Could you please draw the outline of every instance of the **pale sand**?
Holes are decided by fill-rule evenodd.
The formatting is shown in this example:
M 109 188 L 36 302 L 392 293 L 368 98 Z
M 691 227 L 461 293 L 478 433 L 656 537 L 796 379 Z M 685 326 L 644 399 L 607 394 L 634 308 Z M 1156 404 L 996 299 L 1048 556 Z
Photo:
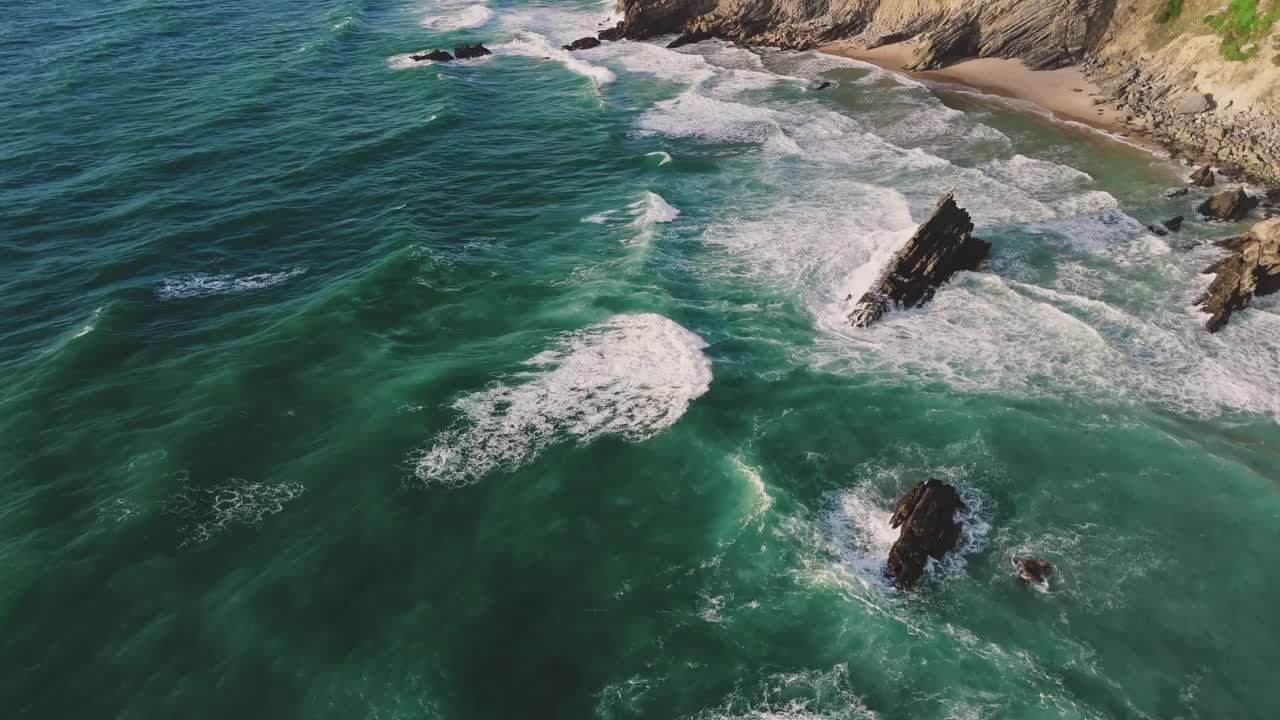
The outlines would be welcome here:
M 1063 119 L 1072 120 L 1115 133 L 1128 135 L 1132 129 L 1124 124 L 1125 116 L 1109 104 L 1095 105 L 1093 99 L 1101 97 L 1100 89 L 1075 67 L 1049 71 L 1029 70 L 1022 61 L 990 58 L 966 60 L 936 71 L 910 72 L 903 70 L 913 55 L 910 43 L 898 43 L 869 50 L 838 42 L 818 48 L 821 52 L 865 61 L 920 80 L 964 85 L 986 93 L 1030 102 Z

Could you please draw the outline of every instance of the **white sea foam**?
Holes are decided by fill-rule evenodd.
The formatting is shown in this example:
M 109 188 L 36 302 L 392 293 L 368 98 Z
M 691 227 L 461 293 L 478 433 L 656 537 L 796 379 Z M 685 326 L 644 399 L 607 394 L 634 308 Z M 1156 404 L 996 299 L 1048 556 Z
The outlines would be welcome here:
M 672 162 L 672 158 L 669 153 L 662 151 L 656 151 L 654 152 L 646 153 L 646 157 L 659 157 L 660 159 L 658 165 L 661 166 Z
M 681 214 L 680 210 L 670 205 L 666 200 L 656 193 L 646 192 L 643 198 L 629 206 L 635 216 L 635 220 L 630 224 L 634 227 L 643 228 L 649 228 L 656 224 L 673 222 Z
M 463 416 L 457 427 L 441 434 L 417 459 L 416 475 L 425 482 L 458 485 L 473 483 L 494 470 L 514 468 L 533 459 L 553 443 L 570 440 L 585 444 L 605 435 L 618 435 L 630 441 L 644 441 L 674 424 L 686 411 L 691 401 L 708 391 L 712 376 L 710 360 L 704 355 L 705 341 L 674 322 L 657 314 L 619 315 L 607 321 L 558 338 L 551 349 L 527 361 L 528 370 L 481 391 L 463 397 L 453 405 Z
M 93 311 L 88 319 L 85 323 L 70 339 L 74 339 L 82 337 L 95 330 L 97 324 L 102 314 L 104 308 L 100 306 Z
M 507 53 L 538 58 L 546 58 L 560 63 L 570 70 L 592 80 L 593 84 L 597 87 L 613 82 L 616 78 L 613 72 L 605 67 L 591 64 L 581 57 L 590 55 L 591 51 L 566 51 L 554 44 L 544 35 L 528 31 L 522 31 L 516 33 L 510 42 L 493 46 L 494 52 Z
M 694 717 L 698 720 L 874 720 L 879 716 L 867 707 L 850 680 L 847 665 L 839 664 L 828 670 L 809 670 L 773 673 L 762 679 L 760 687 L 753 691 L 736 690 L 726 698 L 720 706 L 700 713 Z
M 442 32 L 481 27 L 493 19 L 494 13 L 489 7 L 483 4 L 470 4 L 448 3 L 441 6 L 440 9 L 422 17 L 419 23 L 424 27 Z
M 759 469 L 747 463 L 741 455 L 734 455 L 731 459 L 731 463 L 736 472 L 746 481 L 750 494 L 750 506 L 747 513 L 743 516 L 742 524 L 746 525 L 763 517 L 772 507 L 775 499 L 769 494 L 767 487 Z
M 177 516 L 187 523 L 182 528 L 184 544 L 205 542 L 234 526 L 253 526 L 283 510 L 285 504 L 300 496 L 306 488 L 298 483 L 267 484 L 234 478 L 224 484 L 209 488 L 195 488 L 187 482 L 164 504 L 163 512 Z
M 156 292 L 159 298 L 166 301 L 225 294 L 233 294 L 265 289 L 285 282 L 306 272 L 305 267 L 296 267 L 285 271 L 260 273 L 245 275 L 194 273 L 171 276 L 164 279 Z

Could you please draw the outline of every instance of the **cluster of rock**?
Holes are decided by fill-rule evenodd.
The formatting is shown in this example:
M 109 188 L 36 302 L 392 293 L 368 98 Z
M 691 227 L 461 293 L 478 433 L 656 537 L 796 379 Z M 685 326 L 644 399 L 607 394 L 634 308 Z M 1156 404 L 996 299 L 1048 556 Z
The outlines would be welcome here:
M 967 508 L 956 488 L 935 478 L 917 484 L 899 499 L 890 522 L 892 529 L 900 529 L 899 537 L 890 550 L 886 571 L 887 576 L 892 579 L 895 587 L 900 590 L 911 590 L 923 575 L 929 559 L 941 560 L 956 547 L 961 535 L 962 525 L 956 516 Z
M 486 48 L 481 44 L 467 44 L 454 48 L 453 54 L 439 49 L 434 49 L 425 53 L 410 56 L 411 60 L 418 62 L 426 61 L 439 62 L 449 62 L 455 60 L 471 59 L 491 55 L 491 51 Z
M 1196 71 L 1189 69 L 1174 73 L 1165 69 L 1150 69 L 1135 61 L 1094 59 L 1082 64 L 1084 69 L 1100 86 L 1105 96 L 1125 114 L 1131 128 L 1162 141 L 1174 152 L 1204 159 L 1229 170 L 1268 182 L 1280 182 L 1280 115 L 1255 107 L 1235 107 L 1230 102 L 1221 107 L 1214 97 L 1196 88 Z M 1196 185 L 1213 186 L 1211 175 L 1195 179 Z
M 877 321 L 892 308 L 917 308 L 932 299 L 938 288 L 959 271 L 975 269 L 989 255 L 990 243 L 972 236 L 974 226 L 968 212 L 957 206 L 952 193 L 946 193 L 926 220 L 886 266 L 871 288 L 861 297 L 848 317 L 853 326 L 865 328 Z
M 1232 252 L 1203 271 L 1215 276 L 1209 287 L 1194 303 L 1209 314 L 1204 327 L 1210 332 L 1215 332 L 1226 324 L 1233 313 L 1248 306 L 1254 297 L 1266 295 L 1280 290 L 1280 217 L 1261 222 L 1244 235 L 1217 243 Z

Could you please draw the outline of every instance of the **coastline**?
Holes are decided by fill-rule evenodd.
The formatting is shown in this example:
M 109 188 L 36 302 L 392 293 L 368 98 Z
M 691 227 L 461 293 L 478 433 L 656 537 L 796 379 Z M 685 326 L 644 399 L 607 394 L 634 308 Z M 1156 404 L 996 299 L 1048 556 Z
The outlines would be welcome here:
M 910 42 L 888 44 L 871 50 L 845 42 L 834 42 L 817 47 L 818 52 L 870 63 L 915 79 L 939 85 L 959 85 L 992 95 L 1028 102 L 1046 110 L 1058 119 L 1075 122 L 1121 137 L 1127 142 L 1160 152 L 1161 147 L 1155 140 L 1138 133 L 1127 123 L 1125 114 L 1107 100 L 1099 85 L 1088 78 L 1079 67 L 1070 67 L 1054 70 L 1031 70 L 1020 60 L 985 58 L 964 60 L 939 70 L 911 71 L 904 69 L 914 55 Z

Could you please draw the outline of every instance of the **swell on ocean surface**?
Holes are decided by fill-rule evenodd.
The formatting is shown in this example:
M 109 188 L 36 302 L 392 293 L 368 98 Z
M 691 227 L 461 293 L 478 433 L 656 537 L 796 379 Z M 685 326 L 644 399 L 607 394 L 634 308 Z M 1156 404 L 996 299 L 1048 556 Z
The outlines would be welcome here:
M 643 441 L 676 423 L 692 401 L 707 392 L 712 378 L 711 363 L 703 351 L 707 346 L 703 340 L 671 320 L 656 314 L 620 315 L 555 340 L 552 348 L 526 361 L 528 370 L 457 400 L 453 407 L 463 415 L 457 428 L 440 434 L 416 461 L 416 476 L 424 482 L 459 486 L 476 482 L 493 471 L 514 469 L 556 442 L 570 440 L 585 444 L 610 433 L 634 442 Z

